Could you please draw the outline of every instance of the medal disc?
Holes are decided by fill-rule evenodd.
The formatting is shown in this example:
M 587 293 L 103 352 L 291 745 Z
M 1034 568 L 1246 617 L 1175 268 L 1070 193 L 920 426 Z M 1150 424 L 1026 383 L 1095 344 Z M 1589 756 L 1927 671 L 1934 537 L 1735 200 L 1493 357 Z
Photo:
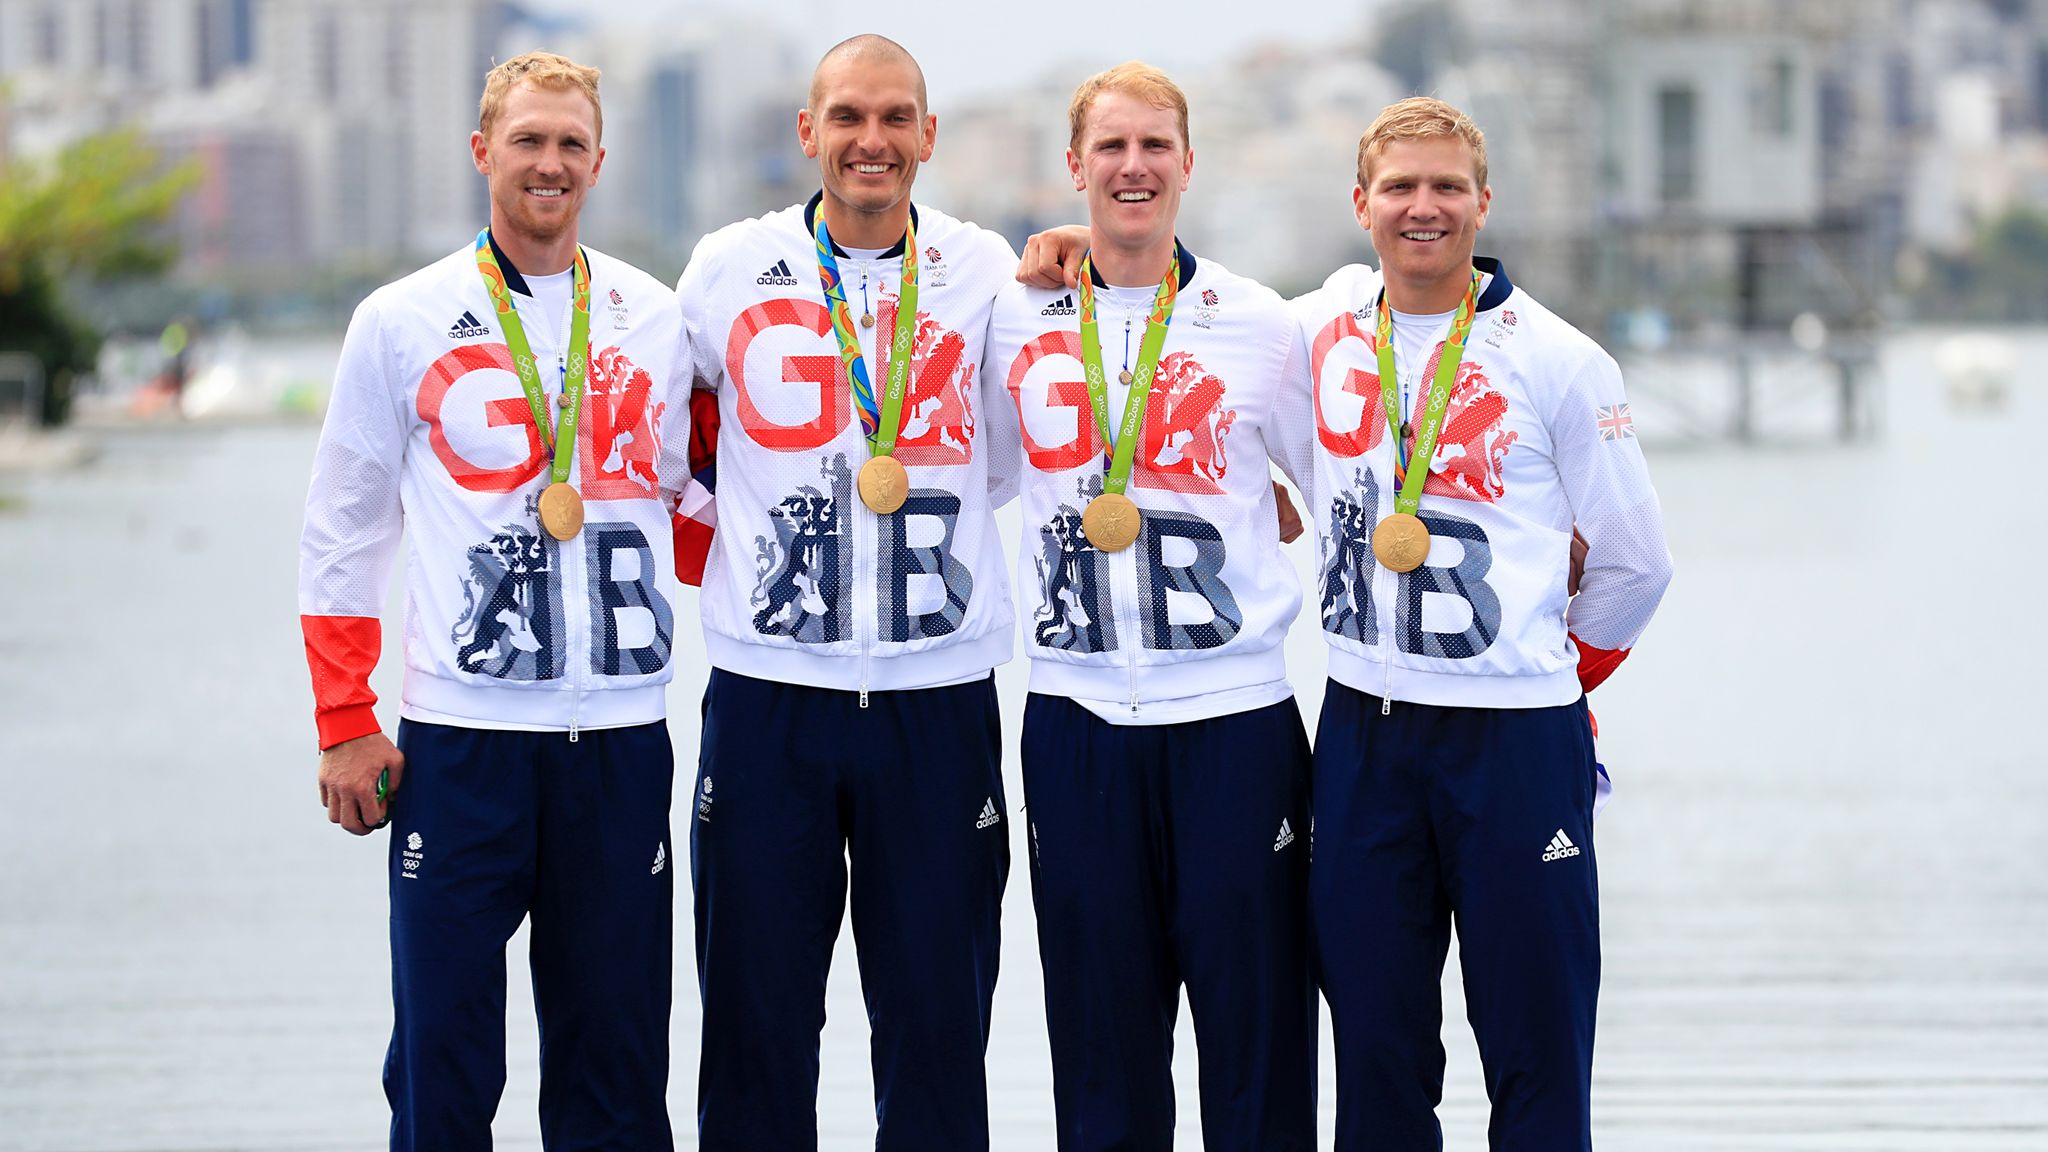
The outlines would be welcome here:
M 1131 384 L 1134 378 L 1133 373 L 1127 369 L 1119 372 L 1119 382 L 1127 386 Z
M 872 328 L 875 323 L 875 318 L 872 313 L 864 313 L 859 320 L 863 328 Z
M 1406 573 L 1422 565 L 1429 553 L 1430 535 L 1427 528 L 1417 516 L 1396 512 L 1382 520 L 1373 532 L 1372 545 L 1375 557 L 1382 566 L 1394 572 Z
M 896 511 L 904 504 L 908 493 L 908 477 L 904 466 L 891 456 L 877 456 L 869 459 L 858 472 L 857 483 L 860 496 L 864 504 L 877 513 L 885 515 Z
M 560 541 L 572 540 L 580 531 L 584 520 L 583 502 L 579 493 L 567 482 L 556 482 L 544 489 L 538 502 L 541 524 L 551 536 Z
M 1141 520 L 1140 510 L 1129 498 L 1121 494 L 1105 493 L 1094 498 L 1083 512 L 1083 530 L 1090 543 L 1103 552 L 1116 552 L 1128 547 L 1138 537 Z

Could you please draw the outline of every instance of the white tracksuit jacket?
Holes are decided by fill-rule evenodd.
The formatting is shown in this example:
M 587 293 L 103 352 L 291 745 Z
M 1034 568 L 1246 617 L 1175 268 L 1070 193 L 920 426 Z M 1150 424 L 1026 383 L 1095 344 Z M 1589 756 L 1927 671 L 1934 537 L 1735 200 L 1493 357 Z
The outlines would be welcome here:
M 547 456 L 470 247 L 466 247 L 367 297 L 349 325 L 314 466 L 300 550 L 299 597 L 323 746 L 378 730 L 366 681 L 378 655 L 378 619 L 401 531 L 407 545 L 403 717 L 452 724 L 542 731 L 617 726 L 662 720 L 675 620 L 671 506 L 687 475 L 686 352 L 670 289 L 628 265 L 585 248 L 591 274 L 590 363 L 570 477 L 585 501 L 586 522 L 578 537 L 559 543 L 539 526 L 535 501 L 550 479 Z M 542 373 L 553 420 L 572 305 L 546 316 L 507 261 L 514 302 Z
M 990 512 L 1012 485 L 1015 463 L 992 460 L 984 440 L 988 408 L 979 384 L 989 312 L 997 291 L 1013 277 L 1017 257 L 1002 237 L 919 204 L 913 210 L 920 261 L 919 319 L 896 457 L 908 470 L 912 493 L 899 511 L 878 516 L 859 500 L 853 479 L 869 456 L 821 289 L 811 224 L 813 201 L 729 226 L 702 239 L 678 285 L 679 304 L 692 338 L 696 386 L 718 392 L 716 530 L 706 567 L 701 602 L 708 656 L 715 667 L 757 678 L 863 692 L 931 687 L 982 676 L 1010 655 L 1013 621 L 1001 548 Z M 885 349 L 896 320 L 901 248 L 877 259 L 837 258 L 855 317 L 867 302 L 878 322 L 858 330 L 878 401 L 887 381 Z
M 1008 288 L 996 307 L 986 379 L 1009 394 L 1022 427 L 1024 540 L 1018 560 L 1034 692 L 1070 697 L 1113 724 L 1157 724 L 1212 717 L 1264 706 L 1290 697 L 1281 642 L 1302 598 L 1293 565 L 1280 553 L 1270 460 L 1300 484 L 1307 479 L 1311 430 L 1304 352 L 1289 308 L 1271 290 L 1179 249 L 1180 285 L 1126 493 L 1142 511 L 1140 536 L 1116 554 L 1096 550 L 1082 534 L 1081 515 L 1102 484 L 1104 447 L 1084 386 L 1076 291 Z M 1112 430 L 1119 425 L 1129 388 L 1118 381 L 1126 315 L 1097 296 Z M 1133 321 L 1129 355 L 1134 363 L 1146 322 L 1142 312 Z
M 1380 567 L 1371 552 L 1371 530 L 1394 509 L 1393 441 L 1381 403 L 1374 339 L 1380 274 L 1364 265 L 1340 269 L 1320 289 L 1295 301 L 1314 381 L 1315 467 L 1308 498 L 1319 529 L 1318 600 L 1333 680 L 1381 698 L 1437 705 L 1518 708 L 1569 704 L 1581 695 L 1578 642 L 1611 654 L 1629 649 L 1646 627 L 1672 574 L 1660 512 L 1615 362 L 1597 344 L 1512 285 L 1497 261 L 1474 260 L 1486 279 L 1419 509 L 1433 539 L 1425 565 L 1403 575 Z M 1566 597 L 1570 541 L 1575 522 L 1592 548 L 1577 597 Z M 1426 391 L 1435 361 L 1403 357 L 1397 365 L 1414 397 Z

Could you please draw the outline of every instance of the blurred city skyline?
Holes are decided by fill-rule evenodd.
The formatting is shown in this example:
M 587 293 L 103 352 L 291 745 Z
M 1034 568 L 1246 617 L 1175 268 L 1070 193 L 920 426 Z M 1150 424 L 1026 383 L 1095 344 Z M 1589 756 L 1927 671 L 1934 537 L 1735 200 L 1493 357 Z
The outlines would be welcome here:
M 585 212 L 584 240 L 673 278 L 704 231 L 807 197 L 817 176 L 795 145 L 794 112 L 817 53 L 855 30 L 891 33 L 919 55 L 931 77 L 941 136 L 917 196 L 1012 238 L 1082 215 L 1063 166 L 1066 96 L 1085 74 L 1135 54 L 1168 68 L 1191 94 L 1196 169 L 1181 225 L 1192 247 L 1293 294 L 1343 263 L 1372 257 L 1347 203 L 1357 136 L 1377 108 L 1410 92 L 1434 92 L 1468 109 L 1488 134 L 1496 207 L 1481 249 L 1508 258 L 1519 279 L 1592 331 L 1655 342 L 1668 332 L 1780 330 L 1798 313 L 1815 312 L 1835 331 L 1868 329 L 1907 292 L 1969 255 L 2001 215 L 2048 205 L 2048 6 L 2029 0 L 1529 0 L 1505 8 L 1472 1 L 1283 2 L 1247 13 L 1209 0 L 1175 9 L 1103 7 L 1080 36 L 1055 37 L 1029 12 L 967 20 L 903 0 L 843 10 L 813 0 L 769 14 L 670 0 L 526 0 L 0 0 L 0 156 L 43 157 L 90 133 L 136 124 L 167 160 L 196 161 L 202 174 L 173 226 L 181 257 L 175 284 L 208 294 L 220 318 L 261 318 L 325 283 L 327 318 L 377 282 L 460 245 L 487 219 L 483 187 L 466 154 L 481 78 L 491 61 L 544 45 L 604 69 L 607 169 Z

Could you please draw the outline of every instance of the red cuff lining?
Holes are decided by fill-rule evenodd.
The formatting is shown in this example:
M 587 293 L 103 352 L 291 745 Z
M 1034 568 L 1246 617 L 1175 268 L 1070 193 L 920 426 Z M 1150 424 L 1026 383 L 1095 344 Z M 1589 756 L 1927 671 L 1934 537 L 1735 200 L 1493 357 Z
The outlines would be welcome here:
M 337 743 L 381 730 L 372 711 L 377 698 L 367 683 L 381 653 L 381 621 L 374 617 L 301 615 L 302 630 L 315 702 L 315 718 L 323 750 Z
M 1594 647 L 1583 642 L 1575 635 L 1571 635 L 1570 639 L 1578 654 L 1577 672 L 1583 691 L 1589 693 L 1606 680 L 1629 655 L 1630 649 L 1607 650 Z
M 714 529 L 698 520 L 678 514 L 672 514 L 674 558 L 677 575 L 683 584 L 701 587 L 710 549 L 714 536 Z

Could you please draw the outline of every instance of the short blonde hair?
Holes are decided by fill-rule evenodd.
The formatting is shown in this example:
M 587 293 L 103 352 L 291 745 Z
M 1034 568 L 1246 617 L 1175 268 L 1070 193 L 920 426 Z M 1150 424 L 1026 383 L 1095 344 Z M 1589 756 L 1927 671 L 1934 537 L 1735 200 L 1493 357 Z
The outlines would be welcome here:
M 521 84 L 547 90 L 577 90 L 588 98 L 595 114 L 598 140 L 601 141 L 603 116 L 598 88 L 601 74 L 598 69 L 577 64 L 562 56 L 542 50 L 524 54 L 499 64 L 488 73 L 479 106 L 479 131 L 488 137 L 509 93 Z
M 1185 94 L 1174 82 L 1158 69 L 1137 61 L 1130 61 L 1091 77 L 1078 87 L 1069 103 L 1070 147 L 1078 151 L 1081 145 L 1086 118 L 1096 99 L 1105 92 L 1122 93 L 1164 110 L 1175 112 L 1184 149 L 1191 148 L 1188 124 L 1188 106 Z
M 1486 188 L 1488 171 L 1484 135 L 1467 115 L 1442 100 L 1418 96 L 1402 100 L 1383 109 L 1360 139 L 1357 154 L 1357 177 L 1359 187 L 1369 189 L 1370 164 L 1395 141 L 1449 137 L 1465 141 L 1473 154 L 1479 188 Z

